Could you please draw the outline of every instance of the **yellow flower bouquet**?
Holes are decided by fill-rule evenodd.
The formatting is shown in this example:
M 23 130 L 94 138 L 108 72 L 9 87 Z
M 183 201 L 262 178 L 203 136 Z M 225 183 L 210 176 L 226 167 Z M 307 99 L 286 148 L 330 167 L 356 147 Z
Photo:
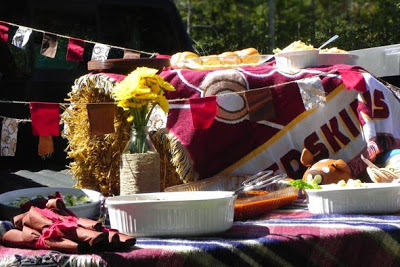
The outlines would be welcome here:
M 113 97 L 118 102 L 118 106 L 130 112 L 129 113 L 128 121 L 133 121 L 133 131 L 136 135 L 133 141 L 132 139 L 123 153 L 145 153 L 150 149 L 147 141 L 147 125 L 153 109 L 158 105 L 166 113 L 168 113 L 169 107 L 168 101 L 164 95 L 164 91 L 175 91 L 175 87 L 165 81 L 161 76 L 157 75 L 158 70 L 156 69 L 144 67 L 139 67 L 128 75 L 121 82 L 117 83 L 113 90 Z

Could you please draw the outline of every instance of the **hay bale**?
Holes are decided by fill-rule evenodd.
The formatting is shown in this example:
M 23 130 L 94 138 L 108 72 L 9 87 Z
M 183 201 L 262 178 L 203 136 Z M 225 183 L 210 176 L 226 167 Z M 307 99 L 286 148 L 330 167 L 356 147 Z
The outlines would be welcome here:
M 183 144 L 179 141 L 177 137 L 167 129 L 162 128 L 150 133 L 150 136 L 153 143 L 160 156 L 160 162 L 161 170 L 160 177 L 160 186 L 162 192 L 167 186 L 168 187 L 185 183 L 197 180 L 197 174 L 194 172 L 192 159 Z
M 100 74 L 94 75 L 85 75 L 76 80 L 69 95 L 69 100 L 71 104 L 61 115 L 61 121 L 64 125 L 63 137 L 68 138 L 67 156 L 73 160 L 68 166 L 73 176 L 77 183 L 74 187 L 92 189 L 100 192 L 105 195 L 118 195 L 120 189 L 119 174 L 121 153 L 129 139 L 132 125 L 127 120 L 128 114 L 122 109 L 115 105 L 115 114 L 114 123 L 115 133 L 111 134 L 99 135 L 90 136 L 89 131 L 89 121 L 85 103 L 95 103 L 114 102 L 111 93 L 116 81 L 108 76 Z

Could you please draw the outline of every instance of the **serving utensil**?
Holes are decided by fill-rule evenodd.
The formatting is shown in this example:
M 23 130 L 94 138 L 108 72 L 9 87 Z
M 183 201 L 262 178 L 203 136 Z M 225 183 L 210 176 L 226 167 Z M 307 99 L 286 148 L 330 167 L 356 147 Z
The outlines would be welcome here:
M 367 172 L 372 181 L 376 183 L 384 183 L 399 182 L 400 174 L 400 170 L 389 168 L 381 168 L 376 165 L 362 155 L 361 154 L 361 158 L 367 165 Z
M 286 178 L 288 176 L 285 174 L 280 174 L 270 177 L 273 173 L 273 171 L 269 170 L 265 171 L 263 171 L 256 174 L 243 181 L 241 186 L 233 192 L 233 195 L 237 196 L 241 193 L 255 189 L 257 189 L 265 187 L 268 185 L 276 183 Z
M 333 36 L 320 46 L 318 49 L 319 50 L 323 48 L 334 41 L 340 37 L 337 35 L 335 35 Z

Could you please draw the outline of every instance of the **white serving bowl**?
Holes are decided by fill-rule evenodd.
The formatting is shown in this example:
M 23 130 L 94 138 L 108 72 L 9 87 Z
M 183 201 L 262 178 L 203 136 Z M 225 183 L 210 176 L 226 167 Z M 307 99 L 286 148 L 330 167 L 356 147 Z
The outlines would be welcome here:
M 350 214 L 365 213 L 369 214 L 374 213 L 378 214 L 387 213 L 392 213 L 400 211 L 400 183 L 365 183 L 366 187 L 341 187 L 335 184 L 331 185 L 321 185 L 322 189 L 307 189 L 305 190 L 308 202 L 308 208 L 311 213 L 319 214 L 338 213 L 344 214 L 346 213 Z
M 100 205 L 101 201 L 103 197 L 101 193 L 93 190 L 85 189 L 70 188 L 66 187 L 35 187 L 33 188 L 28 188 L 17 190 L 10 191 L 2 194 L 0 194 L 0 213 L 1 217 L 10 220 L 15 216 L 22 213 L 20 207 L 13 206 L 8 204 L 16 200 L 20 197 L 27 197 L 31 198 L 40 195 L 46 198 L 49 195 L 54 195 L 58 191 L 63 196 L 70 194 L 75 196 L 86 195 L 92 202 L 92 203 L 73 206 L 68 206 L 67 208 L 74 212 L 77 217 L 88 218 L 94 218 L 99 215 Z
M 108 210 L 111 228 L 116 229 L 125 234 L 137 237 L 162 236 L 197 236 L 222 232 L 228 230 L 233 225 L 235 195 L 228 191 L 199 191 L 195 192 L 172 192 L 148 193 L 110 197 L 106 199 L 106 203 Z
M 286 52 L 282 52 L 275 54 L 276 64 L 276 68 L 289 71 L 301 69 L 309 67 L 317 66 L 319 62 L 317 62 L 319 50 L 315 49 L 314 50 L 294 51 Z
M 319 66 L 330 65 L 342 64 L 351 65 L 355 65 L 356 60 L 358 56 L 348 53 L 319 53 L 318 55 L 318 59 L 317 61 Z

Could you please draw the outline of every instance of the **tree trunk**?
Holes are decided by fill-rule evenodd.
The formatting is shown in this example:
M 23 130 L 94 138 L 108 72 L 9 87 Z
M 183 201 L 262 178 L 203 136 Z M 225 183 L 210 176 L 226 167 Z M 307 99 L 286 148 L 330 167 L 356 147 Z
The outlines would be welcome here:
M 269 35 L 269 51 L 271 54 L 273 50 L 275 45 L 275 4 L 274 0 L 268 0 L 268 5 L 269 9 L 268 18 L 269 25 L 268 29 Z

